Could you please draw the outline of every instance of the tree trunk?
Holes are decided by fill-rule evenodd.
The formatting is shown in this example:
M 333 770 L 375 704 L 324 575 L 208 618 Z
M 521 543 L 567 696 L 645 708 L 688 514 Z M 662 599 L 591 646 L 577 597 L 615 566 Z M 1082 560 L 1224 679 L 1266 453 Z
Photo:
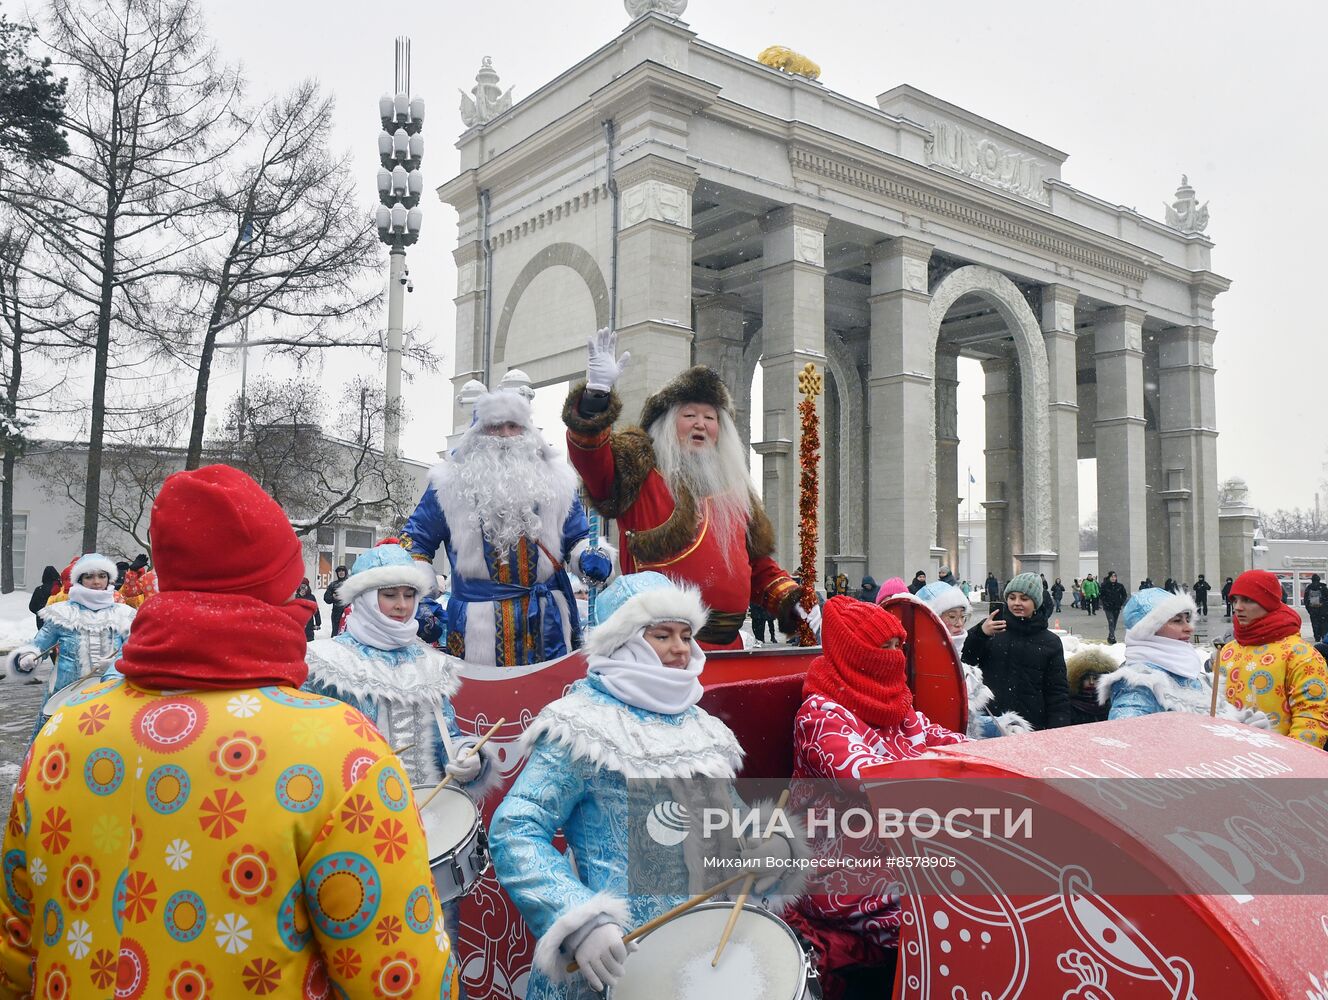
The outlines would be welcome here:
M 15 579 L 13 553 L 13 481 L 15 466 L 15 457 L 12 449 L 5 449 L 0 471 L 0 593 L 7 594 L 15 591 Z
M 96 337 L 91 419 L 84 503 L 84 520 L 81 552 L 95 552 L 97 545 L 105 416 L 106 386 L 110 344 L 111 315 L 115 281 L 115 244 L 116 210 L 113 203 L 114 194 L 108 191 L 102 251 L 102 275 Z
M 221 279 L 211 312 L 200 353 L 190 436 L 185 464 L 185 470 L 196 470 L 201 462 L 201 455 L 207 412 L 207 400 L 210 378 L 211 363 L 214 355 L 216 338 L 229 294 L 229 281 L 232 259 L 228 257 L 224 264 Z

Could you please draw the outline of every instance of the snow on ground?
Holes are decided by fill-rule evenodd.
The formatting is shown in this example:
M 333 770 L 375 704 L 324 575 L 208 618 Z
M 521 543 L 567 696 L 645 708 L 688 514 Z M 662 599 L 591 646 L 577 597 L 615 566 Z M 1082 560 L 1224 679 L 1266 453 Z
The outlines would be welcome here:
M 30 591 L 17 590 L 9 594 L 0 595 L 0 652 L 4 652 L 30 641 L 36 632 L 36 620 L 27 608 L 32 595 Z

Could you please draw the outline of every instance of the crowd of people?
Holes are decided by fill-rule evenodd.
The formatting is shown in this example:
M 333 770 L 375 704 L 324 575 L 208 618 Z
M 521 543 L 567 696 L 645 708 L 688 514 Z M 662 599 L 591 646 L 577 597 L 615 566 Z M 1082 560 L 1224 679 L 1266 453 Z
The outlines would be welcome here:
M 520 746 L 521 770 L 496 807 L 488 833 L 495 874 L 537 941 L 525 996 L 534 1000 L 589 998 L 621 981 L 633 964 L 627 933 L 715 881 L 690 846 L 635 842 L 624 814 L 636 782 L 666 783 L 695 808 L 740 801 L 734 783 L 744 752 L 730 728 L 699 706 L 707 652 L 741 648 L 744 620 L 816 637 L 792 728 L 794 779 L 857 778 L 863 766 L 912 759 L 932 747 L 1159 712 L 1210 712 L 1321 748 L 1328 737 L 1328 669 L 1272 574 L 1249 570 L 1222 588 L 1235 622 L 1233 640 L 1207 658 L 1191 642 L 1209 588 L 1142 587 L 1131 596 L 1114 573 L 1073 582 L 1072 606 L 1106 614 L 1111 640 L 1123 630 L 1124 663 L 1066 663 L 1061 638 L 1048 627 L 1067 589 L 1034 572 L 983 581 L 984 610 L 974 613 L 972 588 L 949 572 L 864 580 L 854 594 L 841 576 L 822 605 L 775 558 L 773 532 L 743 462 L 729 391 L 710 368 L 691 368 L 647 399 L 637 425 L 615 430 L 623 407 L 614 387 L 629 362 L 607 330 L 590 341 L 586 382 L 573 388 L 564 407 L 571 466 L 557 457 L 535 426 L 526 394 L 501 388 L 478 399 L 472 424 L 439 467 L 401 532 L 363 553 L 329 585 L 331 637 L 315 638 L 317 598 L 304 574 L 300 543 L 280 507 L 241 471 L 217 465 L 168 477 L 153 506 L 154 592 L 136 608 L 125 593 L 131 570 L 91 552 L 45 581 L 36 639 L 9 656 L 11 670 L 31 673 L 49 650 L 58 650 L 52 688 L 85 684 L 36 725 L 4 836 L 5 894 L 0 903 L 0 996 L 453 997 L 463 993 L 451 944 L 459 909 L 438 893 L 415 791 L 449 781 L 480 801 L 516 769 L 456 724 L 460 661 L 519 674 L 581 648 L 587 672 L 529 722 Z M 801 836 L 768 832 L 706 845 L 765 872 L 756 890 L 814 951 L 827 999 L 881 995 L 891 979 L 902 925 L 900 897 L 887 887 L 857 895 L 815 891 L 782 864 L 810 849 Z M 963 669 L 970 711 L 966 732 L 947 730 L 915 707 L 905 665 L 906 628 L 886 602 L 915 602 L 934 613 Z M 671 889 L 645 894 L 629 877 L 629 858 Z M 572 577 L 594 586 L 596 624 L 589 629 Z M 448 563 L 447 604 L 436 601 L 435 557 Z M 615 544 L 599 538 L 592 518 L 616 524 Z M 1328 615 L 1328 587 L 1313 605 Z

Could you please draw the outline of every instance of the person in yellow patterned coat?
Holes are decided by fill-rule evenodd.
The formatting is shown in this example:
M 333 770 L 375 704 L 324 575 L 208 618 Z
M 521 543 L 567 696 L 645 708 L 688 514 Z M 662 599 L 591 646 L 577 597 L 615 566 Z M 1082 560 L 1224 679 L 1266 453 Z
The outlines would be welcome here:
M 1301 638 L 1302 622 L 1298 613 L 1283 602 L 1281 586 L 1275 575 L 1263 570 L 1250 570 L 1237 577 L 1230 590 L 1235 640 L 1226 644 L 1219 653 L 1217 669 L 1225 700 L 1241 708 L 1256 708 L 1268 714 L 1273 730 L 1321 748 L 1328 739 L 1328 666 L 1309 640 Z
M 365 717 L 338 700 L 298 691 L 305 674 L 303 625 L 312 609 L 291 597 L 303 573 L 300 545 L 279 507 L 248 477 L 223 465 L 170 476 L 153 507 L 152 524 L 161 591 L 143 607 L 120 664 L 125 678 L 92 684 L 49 719 L 23 763 L 4 839 L 0 947 L 0 997 L 226 1000 L 245 996 L 422 1000 L 456 996 L 456 977 L 415 802 L 402 765 Z

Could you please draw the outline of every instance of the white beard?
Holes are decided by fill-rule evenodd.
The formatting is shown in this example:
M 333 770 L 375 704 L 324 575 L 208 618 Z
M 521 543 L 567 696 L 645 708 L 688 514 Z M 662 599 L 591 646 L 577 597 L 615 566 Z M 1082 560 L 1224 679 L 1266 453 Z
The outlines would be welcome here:
M 455 487 L 469 514 L 470 523 L 496 551 L 505 554 L 515 548 L 522 537 L 540 539 L 542 531 L 541 510 L 549 510 L 554 502 L 554 479 L 541 454 L 541 444 L 531 432 L 517 436 L 477 435 L 470 445 L 463 462 L 457 464 L 453 476 Z
M 715 531 L 723 547 L 727 547 L 737 533 L 746 534 L 754 493 L 749 474 L 738 443 L 736 431 L 726 414 L 722 417 L 718 442 L 698 449 L 678 441 L 674 426 L 674 409 L 650 427 L 658 469 L 675 494 L 683 487 L 699 504 L 709 499 L 711 529 Z

